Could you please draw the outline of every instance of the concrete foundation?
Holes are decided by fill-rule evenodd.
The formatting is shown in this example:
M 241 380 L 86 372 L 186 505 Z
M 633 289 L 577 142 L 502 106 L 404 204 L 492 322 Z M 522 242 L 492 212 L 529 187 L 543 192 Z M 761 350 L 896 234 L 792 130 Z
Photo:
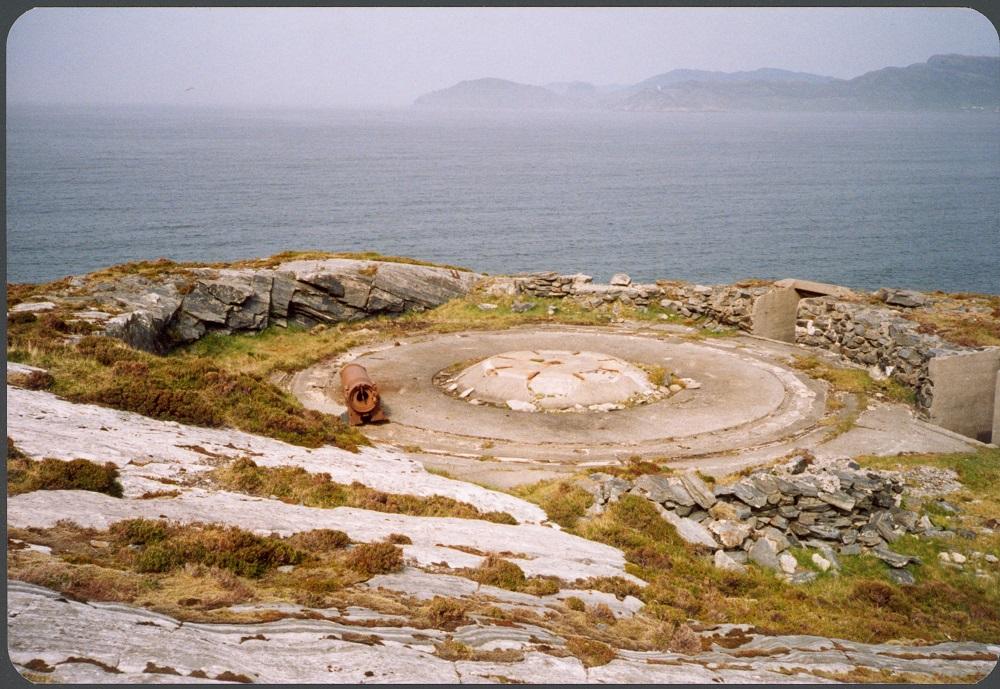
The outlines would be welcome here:
M 787 342 L 794 342 L 797 313 L 797 306 L 801 295 L 792 287 L 778 287 L 760 296 L 754 301 L 752 313 L 752 334 L 776 340 Z
M 928 373 L 933 386 L 933 397 L 928 413 L 929 420 L 937 425 L 983 442 L 989 442 L 997 437 L 996 433 L 997 421 L 996 402 L 998 395 L 998 371 L 1000 367 L 1000 349 L 992 348 L 987 350 L 933 357 L 928 363 Z

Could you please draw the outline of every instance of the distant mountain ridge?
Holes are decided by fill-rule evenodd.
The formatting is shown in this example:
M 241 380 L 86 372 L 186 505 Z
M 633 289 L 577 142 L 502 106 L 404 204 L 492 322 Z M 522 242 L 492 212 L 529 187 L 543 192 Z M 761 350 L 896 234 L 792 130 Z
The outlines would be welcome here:
M 925 62 L 902 67 L 885 67 L 848 80 L 821 75 L 771 68 L 735 72 L 677 69 L 654 76 L 632 85 L 599 86 L 588 82 L 562 82 L 539 86 L 492 78 L 464 81 L 451 87 L 423 95 L 414 102 L 417 106 L 454 109 L 511 109 L 515 110 L 614 109 L 632 111 L 679 111 L 800 110 L 807 111 L 1000 109 L 1000 58 L 949 54 L 932 56 Z

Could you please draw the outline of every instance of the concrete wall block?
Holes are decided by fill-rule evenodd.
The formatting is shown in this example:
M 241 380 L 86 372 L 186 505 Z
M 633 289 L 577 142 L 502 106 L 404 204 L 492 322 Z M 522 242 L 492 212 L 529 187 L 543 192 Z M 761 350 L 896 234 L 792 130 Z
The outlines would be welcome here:
M 997 379 L 1000 368 L 1000 348 L 994 347 L 985 349 L 951 353 L 945 352 L 932 357 L 928 363 L 928 374 L 932 395 L 927 416 L 931 422 L 953 431 L 984 442 L 989 442 L 994 433 L 996 419 Z

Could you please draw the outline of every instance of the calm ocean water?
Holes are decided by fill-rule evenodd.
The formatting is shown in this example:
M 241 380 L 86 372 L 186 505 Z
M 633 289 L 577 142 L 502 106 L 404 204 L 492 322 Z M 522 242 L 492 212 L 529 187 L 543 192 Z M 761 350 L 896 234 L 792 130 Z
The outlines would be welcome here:
M 7 119 L 7 266 L 9 282 L 42 281 L 135 259 L 220 260 L 268 255 L 290 249 L 371 250 L 463 265 L 493 273 L 548 269 L 587 273 L 602 281 L 621 270 L 641 281 L 663 277 L 726 283 L 744 277 L 802 277 L 868 289 L 884 285 L 1000 293 L 1000 116 L 988 113 L 884 114 L 431 113 L 418 110 L 275 112 L 11 107 Z

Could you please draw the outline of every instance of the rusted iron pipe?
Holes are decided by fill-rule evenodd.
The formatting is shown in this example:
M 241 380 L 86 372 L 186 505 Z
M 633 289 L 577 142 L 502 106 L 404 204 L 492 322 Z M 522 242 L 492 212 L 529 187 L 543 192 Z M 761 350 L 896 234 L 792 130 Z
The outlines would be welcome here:
M 364 367 L 355 363 L 350 363 L 341 368 L 340 374 L 341 384 L 348 415 L 348 423 L 353 426 L 387 420 L 381 408 L 381 403 L 378 388 Z

